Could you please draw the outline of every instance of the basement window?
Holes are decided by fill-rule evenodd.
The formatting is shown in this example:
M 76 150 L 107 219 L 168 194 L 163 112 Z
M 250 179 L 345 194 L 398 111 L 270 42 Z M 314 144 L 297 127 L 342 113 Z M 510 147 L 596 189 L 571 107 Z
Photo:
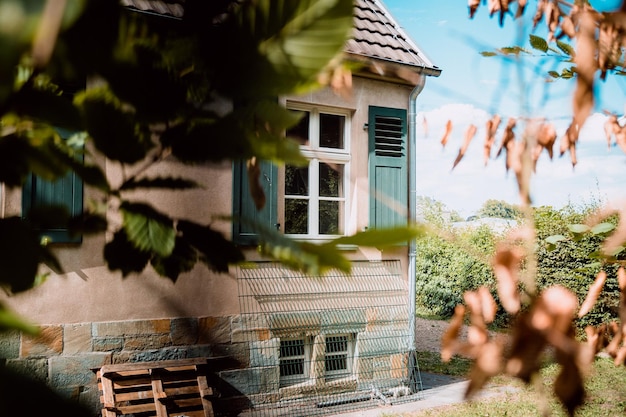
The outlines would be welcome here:
M 344 377 L 350 375 L 352 372 L 352 366 L 354 355 L 354 334 L 335 334 L 335 335 L 326 335 L 325 372 L 326 377 L 332 379 Z
M 310 340 L 306 338 L 281 340 L 280 345 L 280 358 L 279 362 L 280 372 L 280 385 L 282 386 L 294 384 L 306 380 L 309 375 L 310 351 Z

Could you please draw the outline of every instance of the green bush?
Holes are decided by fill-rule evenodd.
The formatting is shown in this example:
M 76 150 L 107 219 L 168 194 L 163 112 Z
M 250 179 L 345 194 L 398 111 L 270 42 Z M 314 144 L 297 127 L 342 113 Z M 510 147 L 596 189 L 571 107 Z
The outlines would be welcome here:
M 606 233 L 573 233 L 571 225 L 584 223 L 586 217 L 596 207 L 590 206 L 575 207 L 570 205 L 563 208 L 541 207 L 534 209 L 533 214 L 537 237 L 537 272 L 536 281 L 538 290 L 557 284 L 567 287 L 575 293 L 582 304 L 592 283 L 600 270 L 607 271 L 607 280 L 603 291 L 593 309 L 576 323 L 579 333 L 588 325 L 596 325 L 616 319 L 620 295 L 617 280 L 617 264 L 598 258 L 597 254 Z M 449 230 L 442 236 L 429 235 L 417 242 L 416 279 L 417 305 L 431 314 L 450 319 L 456 305 L 463 303 L 463 293 L 483 285 L 487 286 L 498 303 L 495 279 L 492 272 L 490 261 L 495 249 L 495 243 L 502 237 L 485 226 L 474 229 Z M 496 326 L 506 325 L 508 317 L 501 309 L 497 313 Z M 608 218 L 606 222 L 616 224 L 617 218 Z
M 445 239 L 435 236 L 429 236 L 419 240 L 417 246 L 416 288 L 418 305 L 426 309 L 433 314 L 446 318 L 452 315 L 457 304 L 462 303 L 462 298 L 465 291 L 474 289 L 482 285 L 487 285 L 495 296 L 495 281 L 489 262 L 489 258 L 494 251 L 495 237 L 486 225 L 473 230 L 451 231 L 453 239 Z

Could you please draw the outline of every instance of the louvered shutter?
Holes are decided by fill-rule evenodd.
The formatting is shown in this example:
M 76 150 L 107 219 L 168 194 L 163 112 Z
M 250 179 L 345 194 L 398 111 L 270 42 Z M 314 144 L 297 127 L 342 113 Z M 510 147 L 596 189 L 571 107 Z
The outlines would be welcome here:
M 250 194 L 250 191 L 245 161 L 235 161 L 233 164 L 233 215 L 235 219 L 233 222 L 233 241 L 238 244 L 243 245 L 254 245 L 258 243 L 258 236 L 253 224 L 259 224 L 266 227 L 270 227 L 274 228 L 278 227 L 277 222 L 277 186 L 278 170 L 275 165 L 267 161 L 262 161 L 260 166 L 261 170 L 261 184 L 266 197 L 266 203 L 264 208 L 260 211 L 256 209 L 254 202 Z
M 408 161 L 407 144 L 407 110 L 370 106 L 368 121 L 369 147 L 370 215 L 370 227 L 377 228 L 383 228 L 397 226 L 403 226 L 407 224 L 408 194 L 408 180 L 407 165 Z
M 28 177 L 22 189 L 22 213 L 25 218 L 31 210 L 38 207 L 57 206 L 62 206 L 66 208 L 72 218 L 78 216 L 83 212 L 83 180 L 74 172 L 70 172 L 65 176 L 55 181 L 47 181 L 33 174 Z M 48 238 L 51 243 L 80 243 L 82 240 L 82 235 L 71 235 L 65 225 L 56 227 L 52 226 L 42 230 L 38 230 L 39 234 Z M 67 139 L 72 135 L 72 132 L 59 128 L 56 129 L 62 138 Z

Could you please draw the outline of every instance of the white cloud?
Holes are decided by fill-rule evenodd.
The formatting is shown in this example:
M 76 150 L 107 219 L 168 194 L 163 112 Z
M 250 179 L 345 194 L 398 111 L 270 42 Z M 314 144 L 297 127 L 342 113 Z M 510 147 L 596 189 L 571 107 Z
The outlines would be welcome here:
M 487 199 L 504 200 L 517 205 L 520 201 L 517 186 L 513 172 L 506 173 L 504 155 L 494 159 L 507 120 L 501 123 L 491 158 L 485 167 L 483 156 L 483 146 L 486 121 L 492 116 L 483 110 L 468 104 L 455 103 L 417 114 L 417 194 L 431 197 L 466 216 L 478 210 Z M 607 151 L 603 128 L 607 116 L 597 113 L 590 116 L 580 132 L 578 146 L 578 164 L 573 169 L 569 153 L 559 157 L 559 141 L 570 122 L 566 120 L 554 121 L 558 136 L 554 149 L 554 159 L 550 160 L 546 151 L 541 155 L 531 185 L 531 195 L 534 205 L 551 205 L 558 208 L 570 202 L 584 204 L 592 199 L 615 200 L 625 198 L 626 178 L 623 174 L 626 164 L 626 157 L 617 146 Z M 477 126 L 477 132 L 461 162 L 452 171 L 452 166 L 462 142 L 465 131 L 471 123 Z M 441 141 L 447 120 L 452 120 L 453 129 L 446 147 L 442 148 Z M 424 118 L 427 122 L 428 130 L 421 128 Z

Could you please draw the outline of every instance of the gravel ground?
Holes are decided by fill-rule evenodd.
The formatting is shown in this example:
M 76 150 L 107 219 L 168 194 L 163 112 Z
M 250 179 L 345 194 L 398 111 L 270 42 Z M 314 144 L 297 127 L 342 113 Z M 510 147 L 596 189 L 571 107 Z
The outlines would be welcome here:
M 419 318 L 416 318 L 416 323 L 415 327 L 416 331 L 416 350 L 419 351 L 441 352 L 441 339 L 443 334 L 448 327 L 449 323 L 448 321 L 440 320 L 431 320 Z M 467 327 L 463 326 L 461 333 L 461 338 L 466 338 Z

